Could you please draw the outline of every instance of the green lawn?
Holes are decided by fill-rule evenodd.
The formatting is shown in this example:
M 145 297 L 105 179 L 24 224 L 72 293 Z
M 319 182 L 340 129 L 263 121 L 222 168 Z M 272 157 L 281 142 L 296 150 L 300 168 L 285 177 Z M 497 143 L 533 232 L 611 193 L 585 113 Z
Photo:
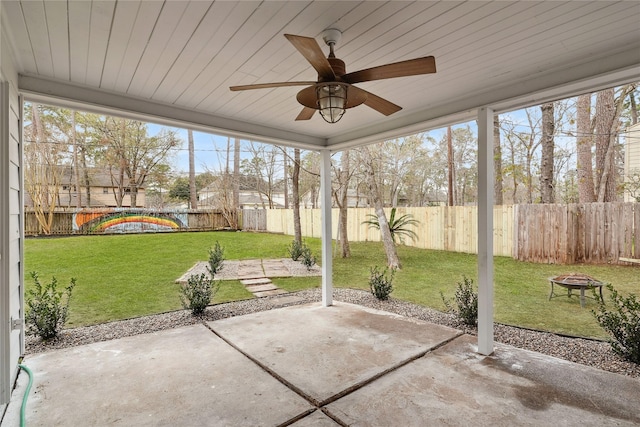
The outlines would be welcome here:
M 85 325 L 167 311 L 180 308 L 178 288 L 174 281 L 197 261 L 207 259 L 207 252 L 217 239 L 225 249 L 225 259 L 276 258 L 288 256 L 287 248 L 293 237 L 281 235 L 226 232 L 203 232 L 199 233 L 178 233 L 27 239 L 25 243 L 25 272 L 38 271 L 44 283 L 54 274 L 63 285 L 72 277 L 77 278 L 67 326 Z M 606 337 L 590 313 L 596 303 L 587 299 L 587 308 L 581 309 L 578 298 L 558 297 L 548 302 L 548 277 L 573 271 L 585 273 L 612 284 L 623 293 L 640 293 L 640 276 L 638 267 L 570 265 L 566 266 L 525 263 L 498 256 L 495 260 L 495 318 L 498 322 L 575 335 Z M 452 297 L 463 274 L 476 280 L 476 255 L 417 249 L 402 246 L 398 249 L 404 269 L 396 273 L 394 297 L 442 310 L 441 290 L 447 297 Z M 384 266 L 385 258 L 381 243 L 352 243 L 352 257 L 348 259 L 335 258 L 334 263 L 334 283 L 336 287 L 368 289 L 369 268 L 375 265 Z M 213 302 L 222 302 L 253 297 L 238 281 L 224 281 Z M 320 278 L 274 279 L 277 286 L 293 291 L 320 286 Z M 319 254 L 320 243 L 319 239 L 305 239 L 315 253 Z M 27 287 L 32 285 L 28 276 Z

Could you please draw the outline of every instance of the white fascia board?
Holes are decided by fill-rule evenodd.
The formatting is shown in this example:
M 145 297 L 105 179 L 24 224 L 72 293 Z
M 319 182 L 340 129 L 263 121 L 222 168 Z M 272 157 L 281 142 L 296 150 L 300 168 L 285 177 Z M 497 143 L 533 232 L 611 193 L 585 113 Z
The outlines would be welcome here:
M 317 150 L 326 147 L 326 139 L 298 133 L 290 132 L 265 126 L 213 115 L 112 92 L 45 78 L 26 75 L 20 75 L 18 84 L 20 92 L 24 94 L 26 101 L 38 102 L 102 114 L 107 114 L 171 126 L 184 128 L 254 141 L 299 148 Z

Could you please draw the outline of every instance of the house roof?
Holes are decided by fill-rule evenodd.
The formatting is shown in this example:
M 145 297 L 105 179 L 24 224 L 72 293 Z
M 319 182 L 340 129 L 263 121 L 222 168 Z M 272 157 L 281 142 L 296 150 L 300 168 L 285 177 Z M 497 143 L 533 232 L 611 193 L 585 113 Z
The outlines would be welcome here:
M 335 150 L 404 135 L 474 118 L 476 109 L 485 105 L 501 111 L 629 82 L 640 80 L 640 2 L 634 1 L 498 1 L 264 1 L 92 1 L 72 2 L 3 0 L 3 32 L 15 58 L 20 90 L 33 100 L 122 115 L 227 135 L 312 149 L 329 147 Z M 288 33 L 313 37 L 324 47 L 321 36 L 328 27 L 343 31 L 335 54 L 346 62 L 347 72 L 428 55 L 435 56 L 438 73 L 362 83 L 357 86 L 404 107 L 400 112 L 387 117 L 363 105 L 352 109 L 336 124 L 325 123 L 317 114 L 307 121 L 294 121 L 302 106 L 294 100 L 300 87 L 231 92 L 228 86 L 280 81 L 316 81 L 316 72 L 282 34 Z
M 95 187 L 117 187 L 117 184 L 113 184 L 111 175 L 108 169 L 104 168 L 97 168 L 93 167 L 91 168 L 87 168 L 87 173 L 89 177 L 90 186 Z M 75 170 L 70 166 L 62 166 L 63 172 L 61 178 L 61 185 L 75 185 Z M 123 181 L 123 185 L 126 187 L 129 181 L 128 177 L 124 174 Z M 143 184 L 143 185 L 137 187 L 140 189 L 147 187 Z M 84 180 L 81 175 L 81 181 L 84 186 Z

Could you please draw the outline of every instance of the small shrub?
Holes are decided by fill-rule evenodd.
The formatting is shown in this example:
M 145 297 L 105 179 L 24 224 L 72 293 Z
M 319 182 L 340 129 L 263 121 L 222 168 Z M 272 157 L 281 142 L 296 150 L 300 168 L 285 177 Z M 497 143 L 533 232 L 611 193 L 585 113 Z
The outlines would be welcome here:
M 184 308 L 191 310 L 194 316 L 198 316 L 203 314 L 206 308 L 210 303 L 212 299 L 219 287 L 219 283 L 215 283 L 203 273 L 199 275 L 192 275 L 188 278 L 188 282 L 181 287 L 181 301 Z
M 299 242 L 295 240 L 294 239 L 288 249 L 288 251 L 292 260 L 297 261 L 298 261 L 303 254 L 303 251 L 306 246 L 303 242 Z
M 369 284 L 372 295 L 380 300 L 387 300 L 392 292 L 393 290 L 392 282 L 395 274 L 395 269 L 391 269 L 389 274 L 389 270 L 387 267 L 382 271 L 376 266 L 371 269 Z
M 473 326 L 477 324 L 478 314 L 478 294 L 473 287 L 473 280 L 463 276 L 463 282 L 458 282 L 455 294 L 455 303 L 456 307 L 454 309 L 452 301 L 445 298 L 441 291 L 440 294 L 447 311 L 456 313 L 459 319 L 461 319 L 463 323 Z
M 43 286 L 39 280 L 38 272 L 31 272 L 31 276 L 35 283 L 35 288 L 31 290 L 27 291 L 27 311 L 25 317 L 28 333 L 40 336 L 43 340 L 47 340 L 56 337 L 59 332 L 67 321 L 69 305 L 73 288 L 75 287 L 76 282 L 75 278 L 72 278 L 69 285 L 62 290 L 58 290 L 58 283 L 56 278 L 53 276 L 51 282 Z
M 317 259 L 312 253 L 310 249 L 305 244 L 302 251 L 302 262 L 307 268 L 309 271 L 316 264 L 317 260 Z
M 600 326 L 611 336 L 610 342 L 614 352 L 626 359 L 640 365 L 640 302 L 635 294 L 631 294 L 625 298 L 616 291 L 611 284 L 605 285 L 610 292 L 611 306 L 605 306 L 604 301 L 599 300 L 598 312 L 591 310 Z
M 223 269 L 224 265 L 224 249 L 220 245 L 218 241 L 216 241 L 213 249 L 209 249 L 209 259 L 207 268 L 213 279 L 216 274 Z

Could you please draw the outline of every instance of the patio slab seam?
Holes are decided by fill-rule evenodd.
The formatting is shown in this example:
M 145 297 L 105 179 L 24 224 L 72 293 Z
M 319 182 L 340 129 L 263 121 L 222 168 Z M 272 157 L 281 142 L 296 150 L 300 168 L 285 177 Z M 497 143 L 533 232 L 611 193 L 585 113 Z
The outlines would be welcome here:
M 254 363 L 274 378 L 309 402 L 325 414 L 329 411 L 325 406 L 342 398 L 411 363 L 431 353 L 465 335 L 463 331 L 457 331 L 457 333 L 451 337 L 434 344 L 415 354 L 393 365 L 326 398 L 321 401 L 307 394 L 301 389 L 283 377 L 274 370 L 236 345 L 229 339 L 215 330 L 208 322 L 202 323 L 215 335 Z M 342 425 L 347 425 L 334 415 L 331 415 L 330 418 Z M 286 423 L 284 425 L 290 425 Z
M 464 332 L 461 331 L 454 336 L 436 344 L 417 354 L 399 362 L 396 364 L 368 378 L 363 380 L 320 402 L 319 407 L 324 407 L 348 395 L 401 368 L 417 360 L 422 358 L 443 346 L 444 346 L 465 335 Z
M 318 408 L 317 401 L 302 391 L 302 390 L 283 378 L 281 376 L 254 357 L 249 354 L 240 348 L 228 339 L 213 329 L 206 321 L 202 323 L 215 335 L 255 364 L 281 383 L 293 391 L 313 405 Z

